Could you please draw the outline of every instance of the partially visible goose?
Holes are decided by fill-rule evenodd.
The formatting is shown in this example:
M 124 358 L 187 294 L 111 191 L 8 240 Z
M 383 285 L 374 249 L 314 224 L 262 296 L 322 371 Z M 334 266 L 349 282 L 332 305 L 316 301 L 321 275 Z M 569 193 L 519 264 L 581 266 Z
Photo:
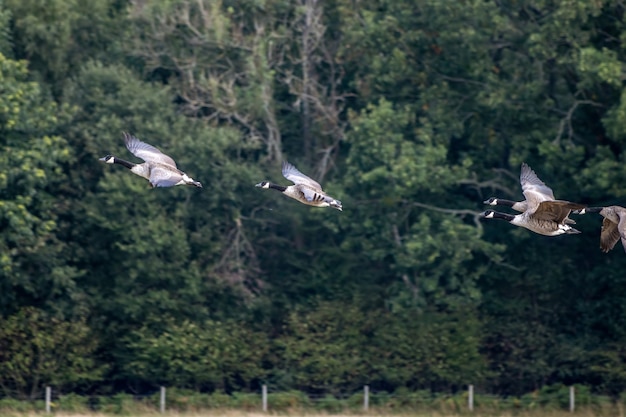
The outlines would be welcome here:
M 585 205 L 559 200 L 555 200 L 551 189 L 544 184 L 527 164 L 523 163 L 521 167 L 520 182 L 526 200 L 518 205 L 518 209 L 525 206 L 525 210 L 520 214 L 514 215 L 488 210 L 482 213 L 483 218 L 493 218 L 505 220 L 514 225 L 526 228 L 536 233 L 548 236 L 554 236 L 564 234 L 576 234 L 581 232 L 568 225 L 568 216 L 572 210 L 582 210 Z
M 520 182 L 525 195 L 526 195 L 526 191 L 534 193 L 537 198 L 541 198 L 541 201 L 552 200 L 556 201 L 552 189 L 546 185 L 526 163 L 521 163 Z M 495 197 L 491 197 L 482 203 L 485 204 L 494 206 L 499 205 L 507 206 L 519 212 L 525 212 L 528 208 L 528 201 L 524 200 L 519 202 Z M 568 217 L 567 216 L 563 222 L 570 224 L 575 224 L 576 222 Z
M 178 169 L 174 160 L 153 146 L 141 141 L 128 133 L 123 132 L 126 147 L 133 155 L 145 161 L 144 163 L 137 164 L 109 155 L 99 159 L 105 163 L 122 165 L 138 176 L 148 179 L 152 187 L 170 187 L 178 185 L 191 185 L 202 188 L 201 183 L 192 179 L 182 171 Z
M 312 179 L 302 173 L 294 166 L 285 160 L 282 165 L 282 173 L 284 177 L 294 183 L 294 185 L 286 186 L 277 185 L 268 181 L 262 181 L 254 186 L 266 189 L 273 189 L 281 192 L 285 195 L 298 201 L 304 204 L 319 207 L 331 207 L 336 209 L 342 211 L 342 202 L 327 195 L 322 189 L 321 185 Z
M 598 213 L 604 217 L 601 230 L 600 243 L 601 250 L 606 253 L 613 249 L 617 242 L 621 239 L 621 241 L 625 251 L 626 251 L 626 208 L 619 206 L 609 206 L 605 207 L 598 207 L 584 208 L 576 214 L 584 214 L 588 212 L 594 213 Z
M 563 234 L 577 234 L 582 232 L 564 223 L 564 215 L 558 213 L 564 212 L 558 208 L 554 212 L 537 210 L 534 214 L 528 210 L 518 215 L 514 215 L 498 212 L 491 210 L 487 210 L 481 214 L 484 218 L 493 219 L 493 218 L 505 220 L 514 225 L 525 228 L 542 235 L 551 236 L 555 236 Z M 571 209 L 567 209 L 566 213 L 569 213 Z M 579 207 L 581 205 L 574 205 Z

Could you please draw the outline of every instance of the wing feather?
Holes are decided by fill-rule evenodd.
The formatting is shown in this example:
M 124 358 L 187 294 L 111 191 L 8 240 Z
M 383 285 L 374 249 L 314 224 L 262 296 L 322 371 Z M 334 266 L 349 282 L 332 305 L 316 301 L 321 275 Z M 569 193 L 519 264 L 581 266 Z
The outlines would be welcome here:
M 618 229 L 618 224 L 604 217 L 601 230 L 600 245 L 602 251 L 607 252 L 613 249 L 615 245 L 620 239 L 620 233 Z
M 521 164 L 520 181 L 524 196 L 531 206 L 533 205 L 537 205 L 543 201 L 551 200 L 555 199 L 552 189 L 539 179 L 535 172 L 525 163 Z
M 587 206 L 584 205 L 560 200 L 551 200 L 547 201 L 544 201 L 539 204 L 532 215 L 534 217 L 538 219 L 554 221 L 558 223 L 563 223 L 572 210 L 580 210 Z
M 147 162 L 164 164 L 177 168 L 175 161 L 169 156 L 163 153 L 155 147 L 151 145 L 141 141 L 135 137 L 125 132 L 124 133 L 125 144 L 128 150 L 135 156 Z
M 299 184 L 308 186 L 316 190 L 322 191 L 321 185 L 312 179 L 302 173 L 294 166 L 287 161 L 283 161 L 282 169 L 282 173 L 285 178 L 297 185 Z

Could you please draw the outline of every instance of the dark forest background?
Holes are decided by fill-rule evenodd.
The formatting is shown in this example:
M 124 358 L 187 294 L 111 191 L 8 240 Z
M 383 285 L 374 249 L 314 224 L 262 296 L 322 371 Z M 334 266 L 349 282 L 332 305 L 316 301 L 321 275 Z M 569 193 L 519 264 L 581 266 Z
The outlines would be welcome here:
M 79 393 L 145 392 L 161 384 L 210 392 L 252 391 L 265 382 L 280 390 L 298 389 L 311 393 L 353 392 L 368 383 L 374 390 L 421 389 L 451 392 L 471 383 L 488 393 L 516 396 L 550 384 L 582 384 L 614 396 L 626 390 L 626 255 L 620 245 L 606 255 L 599 250 L 600 215 L 574 217 L 582 234 L 549 238 L 501 222 L 479 220 L 488 196 L 520 200 L 519 165 L 526 161 L 560 198 L 592 205 L 625 204 L 626 182 L 626 32 L 623 0 L 0 0 L 0 394 L 24 398 L 39 395 L 42 385 Z M 122 167 L 102 164 L 97 159 L 109 153 L 135 161 L 123 145 L 124 130 L 172 155 L 182 169 L 205 186 L 155 189 Z M 288 185 L 279 168 L 285 158 L 321 183 L 329 194 L 343 201 L 344 212 L 309 207 L 253 185 L 265 179 Z

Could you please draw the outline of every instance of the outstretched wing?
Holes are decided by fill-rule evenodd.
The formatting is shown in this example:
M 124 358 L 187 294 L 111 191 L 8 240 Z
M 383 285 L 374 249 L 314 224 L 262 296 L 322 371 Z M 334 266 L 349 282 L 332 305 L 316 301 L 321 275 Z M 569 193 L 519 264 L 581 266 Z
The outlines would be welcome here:
M 524 196 L 531 206 L 537 205 L 543 201 L 555 199 L 552 189 L 539 179 L 535 172 L 525 163 L 522 163 L 521 167 L 520 180 Z
M 135 137 L 125 132 L 124 133 L 125 144 L 128 150 L 135 156 L 147 162 L 159 163 L 171 166 L 175 168 L 177 167 L 175 161 L 170 157 L 153 146 L 141 141 Z
M 312 179 L 302 173 L 294 166 L 286 161 L 283 161 L 282 169 L 282 173 L 285 178 L 291 181 L 295 184 L 300 184 L 308 186 L 316 190 L 322 191 L 321 185 Z
M 613 249 L 615 245 L 620 239 L 620 232 L 618 228 L 618 224 L 612 221 L 605 217 L 602 224 L 600 242 L 600 246 L 603 252 L 608 252 Z M 622 236 L 622 241 L 624 244 L 624 239 Z M 619 222 L 622 223 L 622 221 Z
M 572 210 L 579 210 L 585 207 L 585 205 L 559 200 L 548 200 L 540 203 L 537 207 L 532 216 L 538 219 L 553 221 L 559 223 L 563 223 L 566 219 L 572 221 L 571 220 L 566 218 Z

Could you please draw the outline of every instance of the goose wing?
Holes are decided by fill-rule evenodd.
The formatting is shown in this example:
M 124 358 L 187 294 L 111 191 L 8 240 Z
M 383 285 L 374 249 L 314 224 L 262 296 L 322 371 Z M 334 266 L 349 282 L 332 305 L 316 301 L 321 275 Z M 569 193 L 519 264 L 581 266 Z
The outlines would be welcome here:
M 313 188 L 311 189 L 322 191 L 321 185 L 312 179 L 302 173 L 294 166 L 286 161 L 283 161 L 282 168 L 282 173 L 285 178 L 297 185 L 301 184 Z M 307 187 L 301 187 L 304 189 Z
M 167 166 L 157 166 L 152 167 L 150 171 L 150 176 L 149 180 L 153 187 L 171 187 L 176 185 L 180 183 L 183 179 L 182 173 L 178 172 L 178 170 L 172 170 Z
M 135 156 L 147 162 L 158 163 L 171 166 L 175 169 L 177 167 L 175 161 L 170 157 L 153 146 L 141 141 L 135 137 L 125 132 L 124 133 L 125 144 L 128 150 Z
M 520 181 L 523 193 L 528 203 L 530 208 L 539 204 L 543 201 L 555 199 L 552 189 L 539 179 L 535 172 L 525 163 L 521 164 Z
M 626 209 L 622 207 L 616 207 L 615 211 L 617 215 L 618 215 L 620 220 L 618 225 L 617 227 L 621 240 L 623 246 L 625 251 L 626 251 Z
M 618 223 L 615 223 L 607 218 L 604 217 L 601 230 L 600 243 L 601 250 L 604 252 L 608 252 L 613 249 L 616 244 L 621 238 L 623 243 L 626 249 L 625 238 L 620 234 L 619 227 Z M 621 220 L 620 219 L 620 225 L 625 221 Z
M 539 219 L 553 221 L 559 223 L 563 223 L 572 210 L 580 210 L 586 207 L 585 205 L 559 200 L 551 200 L 547 201 L 540 202 L 532 214 L 533 217 Z
M 325 200 L 325 196 L 321 193 L 306 186 L 301 185 L 297 187 L 304 197 L 308 202 L 321 201 Z

